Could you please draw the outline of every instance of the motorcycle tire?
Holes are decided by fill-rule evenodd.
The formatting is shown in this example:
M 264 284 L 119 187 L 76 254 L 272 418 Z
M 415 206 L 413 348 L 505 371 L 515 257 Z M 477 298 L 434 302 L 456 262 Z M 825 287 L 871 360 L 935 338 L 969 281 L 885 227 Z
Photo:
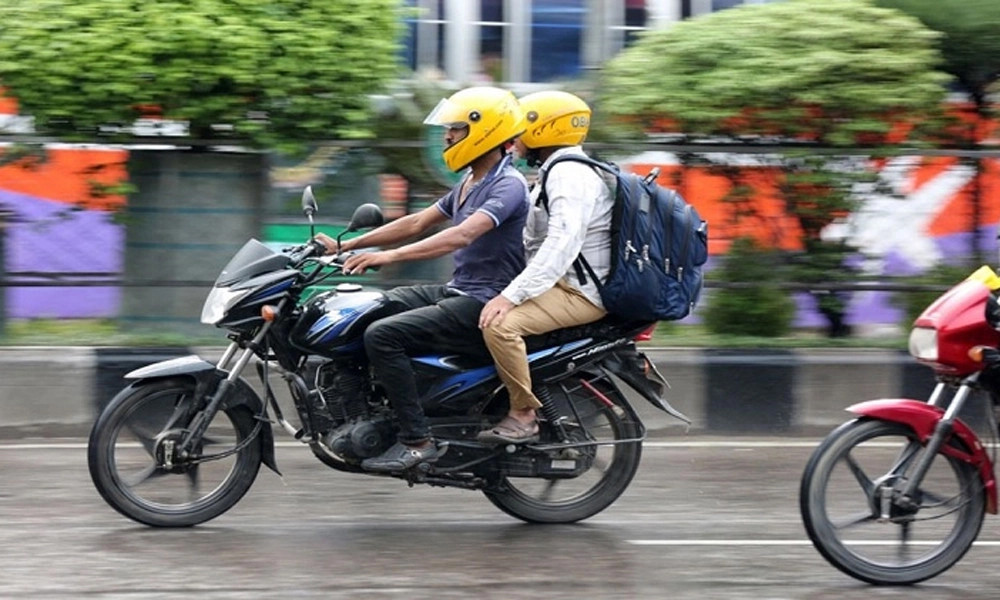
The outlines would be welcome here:
M 820 554 L 837 569 L 859 580 L 878 585 L 909 585 L 934 577 L 954 565 L 970 548 L 978 535 L 984 518 L 985 490 L 976 468 L 960 459 L 939 453 L 913 496 L 914 504 L 907 506 L 893 501 L 893 483 L 901 484 L 925 448 L 912 429 L 902 424 L 861 418 L 844 424 L 830 434 L 814 451 L 803 473 L 800 490 L 800 512 L 809 537 Z M 947 442 L 967 453 L 957 439 Z
M 256 417 L 245 407 L 239 406 L 219 411 L 209 426 L 200 448 L 195 448 L 194 457 L 209 457 L 204 462 L 168 461 L 170 444 L 178 443 L 194 412 L 195 384 L 190 378 L 157 379 L 135 385 L 115 397 L 100 414 L 91 431 L 88 444 L 88 464 L 93 483 L 106 502 L 123 515 L 140 523 L 158 527 L 188 527 L 208 521 L 226 512 L 242 498 L 254 482 L 262 460 L 261 444 L 255 441 L 240 445 L 255 432 Z
M 632 442 L 593 446 L 582 450 L 589 453 L 590 466 L 585 472 L 574 478 L 530 478 L 502 476 L 500 485 L 484 492 L 489 500 L 502 511 L 525 522 L 555 524 L 576 522 L 591 517 L 608 507 L 626 490 L 637 470 L 641 456 L 641 440 Z M 566 412 L 571 441 L 616 441 L 638 438 L 642 428 L 616 403 L 623 402 L 618 391 L 604 382 L 598 381 L 594 384 L 606 398 L 610 398 L 617 405 L 608 406 L 583 387 L 570 392 L 567 399 L 574 409 Z M 557 387 L 551 387 L 553 396 L 564 393 Z

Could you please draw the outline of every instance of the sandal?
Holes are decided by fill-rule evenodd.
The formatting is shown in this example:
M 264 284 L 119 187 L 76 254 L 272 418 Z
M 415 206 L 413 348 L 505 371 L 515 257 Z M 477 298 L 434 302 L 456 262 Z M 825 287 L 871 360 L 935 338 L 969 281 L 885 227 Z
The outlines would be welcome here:
M 425 462 L 433 462 L 437 460 L 439 452 L 435 443 L 423 448 L 412 447 L 398 442 L 381 455 L 363 460 L 360 465 L 364 470 L 376 472 L 398 472 L 406 470 Z
M 526 425 L 508 415 L 495 425 L 478 433 L 477 440 L 484 443 L 497 443 L 518 444 L 536 441 L 539 439 L 539 427 L 537 419 Z

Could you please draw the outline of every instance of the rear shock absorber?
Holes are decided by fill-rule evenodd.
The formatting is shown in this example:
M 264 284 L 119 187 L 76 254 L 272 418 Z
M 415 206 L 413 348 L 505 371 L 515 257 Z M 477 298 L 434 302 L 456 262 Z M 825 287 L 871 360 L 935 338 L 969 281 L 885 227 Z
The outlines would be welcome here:
M 564 442 L 568 441 L 568 437 L 564 427 L 565 416 L 561 416 L 547 385 L 539 385 L 533 388 L 533 392 L 541 404 L 540 410 L 544 418 L 552 427 L 560 441 Z

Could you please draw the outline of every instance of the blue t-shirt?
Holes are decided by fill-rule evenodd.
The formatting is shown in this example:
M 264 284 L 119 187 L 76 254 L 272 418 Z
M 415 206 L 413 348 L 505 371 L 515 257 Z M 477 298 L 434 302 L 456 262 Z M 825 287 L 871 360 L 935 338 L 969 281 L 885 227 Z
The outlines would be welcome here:
M 437 208 L 456 226 L 476 212 L 482 212 L 493 220 L 495 226 L 468 245 L 454 252 L 454 271 L 449 286 L 485 303 L 497 295 L 525 268 L 525 262 L 522 238 L 523 229 L 529 208 L 527 184 L 523 175 L 512 166 L 510 156 L 506 156 L 479 182 L 468 192 L 465 202 L 456 208 L 462 183 L 457 185 L 436 203 Z

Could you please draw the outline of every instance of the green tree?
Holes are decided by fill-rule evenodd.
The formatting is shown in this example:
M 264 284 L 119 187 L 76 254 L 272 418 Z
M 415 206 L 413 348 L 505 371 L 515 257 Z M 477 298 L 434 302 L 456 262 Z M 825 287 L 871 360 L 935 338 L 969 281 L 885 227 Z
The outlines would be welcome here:
M 151 114 L 188 122 L 190 137 L 197 139 L 237 139 L 262 147 L 284 147 L 316 139 L 367 136 L 370 123 L 369 96 L 397 73 L 396 53 L 401 20 L 398 0 L 120 0 L 34 0 L 0 3 L 0 82 L 34 121 L 38 132 L 70 139 L 92 139 L 114 128 L 127 128 L 137 119 Z
M 600 111 L 627 129 L 646 131 L 668 128 L 691 138 L 718 136 L 803 142 L 813 146 L 838 147 L 885 144 L 898 124 L 921 124 L 940 112 L 948 76 L 936 69 L 942 59 L 935 46 L 938 35 L 913 18 L 898 11 L 878 7 L 868 0 L 792 0 L 764 5 L 747 5 L 680 23 L 668 29 L 647 32 L 633 45 L 607 64 L 599 85 Z M 846 243 L 824 241 L 820 236 L 827 224 L 855 209 L 856 199 L 850 192 L 850 181 L 859 175 L 858 164 L 830 154 L 803 153 L 775 157 L 785 176 L 778 187 L 788 215 L 798 222 L 803 252 L 789 262 L 788 277 L 800 281 L 819 284 L 834 280 L 847 255 L 855 250 Z M 758 219 L 737 168 L 729 201 L 736 219 Z M 843 297 L 819 292 L 816 299 L 831 323 L 830 334 L 842 335 Z
M 975 106 L 975 117 L 968 131 L 962 137 L 968 147 L 975 148 L 982 133 L 982 126 L 992 115 L 992 107 L 988 91 L 1000 76 L 1000 12 L 1000 4 L 994 0 L 877 0 L 879 5 L 898 9 L 918 18 L 928 27 L 941 33 L 940 47 L 944 60 L 943 70 L 954 76 Z M 982 177 L 982 162 L 977 159 L 969 159 L 977 174 L 972 191 L 972 206 L 971 225 L 974 231 L 980 227 L 982 199 L 981 181 Z M 978 234 L 971 236 L 973 264 L 980 263 L 981 251 Z
M 947 77 L 935 69 L 941 60 L 934 43 L 938 36 L 914 18 L 893 10 L 879 8 L 865 0 L 792 0 L 764 5 L 747 5 L 679 23 L 669 29 L 646 32 L 638 42 L 607 63 L 601 86 L 602 111 L 648 129 L 667 117 L 680 132 L 693 135 L 761 135 L 790 137 L 833 145 L 852 145 L 862 141 L 880 141 L 894 124 L 907 119 L 922 119 L 942 102 Z

